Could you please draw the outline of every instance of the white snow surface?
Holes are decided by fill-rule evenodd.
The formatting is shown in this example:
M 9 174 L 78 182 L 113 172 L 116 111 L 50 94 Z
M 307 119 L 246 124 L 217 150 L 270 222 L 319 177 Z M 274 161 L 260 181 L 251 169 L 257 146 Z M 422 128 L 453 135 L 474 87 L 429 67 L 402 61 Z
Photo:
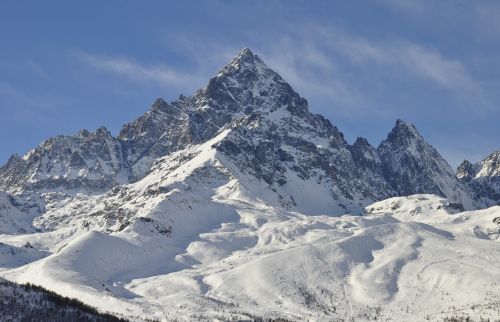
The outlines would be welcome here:
M 500 206 L 474 211 L 458 212 L 443 198 L 433 195 L 419 195 L 392 198 L 372 204 L 353 215 L 344 214 L 339 200 L 333 200 L 328 190 L 314 180 L 306 181 L 287 173 L 287 184 L 280 187 L 265 186 L 255 177 L 239 172 L 238 168 L 212 147 L 231 131 L 226 129 L 209 142 L 174 153 L 155 162 L 148 175 L 136 183 L 117 187 L 103 195 L 69 195 L 54 193 L 45 195 L 45 211 L 40 217 L 10 220 L 9 225 L 18 226 L 26 225 L 25 233 L 14 233 L 7 228 L 0 237 L 0 276 L 16 282 L 37 284 L 66 296 L 74 297 L 92 306 L 138 319 L 145 318 L 169 321 L 252 319 L 256 317 L 282 318 L 294 321 L 343 321 L 348 320 L 439 321 L 446 317 L 497 318 L 500 314 Z M 282 207 L 291 196 L 295 196 L 292 207 Z M 9 204 L 0 194 L 0 204 Z M 21 214 L 11 213 L 12 219 Z

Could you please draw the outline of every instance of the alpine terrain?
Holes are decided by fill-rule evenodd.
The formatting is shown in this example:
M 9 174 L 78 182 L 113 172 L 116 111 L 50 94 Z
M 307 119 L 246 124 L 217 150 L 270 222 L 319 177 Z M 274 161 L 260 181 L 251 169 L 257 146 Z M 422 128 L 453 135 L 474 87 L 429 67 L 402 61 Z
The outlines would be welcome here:
M 225 320 L 354 321 L 440 321 L 453 318 L 492 319 L 500 317 L 500 155 L 498 151 L 477 164 L 465 161 L 455 173 L 443 157 L 423 138 L 414 125 L 399 119 L 384 141 L 375 147 L 362 137 L 350 145 L 336 126 L 324 117 L 310 112 L 307 101 L 247 47 L 193 96 L 182 96 L 170 103 L 158 98 L 147 112 L 124 127 L 115 138 L 106 128 L 48 139 L 21 157 L 14 154 L 0 170 L 0 276 L 12 282 L 34 284 L 107 312 L 135 320 L 152 319 L 171 321 Z

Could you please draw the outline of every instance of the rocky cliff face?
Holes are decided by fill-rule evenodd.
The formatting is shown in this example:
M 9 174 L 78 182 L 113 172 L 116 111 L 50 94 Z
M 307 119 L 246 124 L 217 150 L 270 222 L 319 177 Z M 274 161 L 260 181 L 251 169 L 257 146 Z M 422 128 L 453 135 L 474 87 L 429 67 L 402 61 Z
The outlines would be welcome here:
M 500 150 L 492 153 L 483 160 L 474 164 L 465 159 L 463 162 L 458 168 L 456 173 L 457 177 L 463 184 L 467 185 L 474 195 L 477 200 L 481 200 L 487 204 L 491 205 L 500 203 Z
M 396 125 L 385 140 L 380 144 L 377 150 L 382 161 L 382 167 L 384 176 L 399 195 L 408 195 L 422 193 L 430 193 L 448 197 L 457 201 L 461 200 L 466 194 L 455 177 L 452 169 L 449 165 L 433 147 L 424 140 L 417 130 L 414 125 L 397 119 Z
M 46 140 L 39 146 L 22 157 L 12 156 L 4 167 L 0 168 L 0 190 L 17 193 L 27 190 L 41 190 L 62 189 L 101 192 L 112 186 L 128 182 L 128 170 L 127 161 L 124 157 L 120 142 L 112 136 L 108 130 L 103 127 L 94 132 L 83 130 L 75 136 L 59 136 Z
M 0 189 L 15 195 L 27 191 L 44 192 L 58 190 L 89 193 L 104 192 L 118 185 L 136 181 L 147 175 L 156 159 L 208 141 L 225 129 L 230 129 L 229 134 L 216 145 L 217 150 L 231 160 L 241 172 L 251 174 L 267 186 L 280 188 L 291 184 L 290 177 L 312 181 L 328 191 L 334 200 L 349 200 L 360 206 L 392 196 L 419 193 L 435 193 L 459 201 L 465 193 L 449 166 L 436 150 L 426 142 L 411 124 L 398 120 L 395 127 L 377 149 L 370 145 L 366 139 L 360 138 L 352 145 L 348 144 L 340 131 L 322 116 L 309 112 L 307 101 L 298 94 L 275 72 L 248 49 L 244 50 L 203 87 L 190 97 L 183 96 L 170 104 L 158 98 L 149 111 L 124 127 L 116 138 L 103 128 L 90 132 L 83 130 L 77 135 L 51 138 L 22 157 L 14 156 L 0 170 Z
M 203 143 L 216 135 L 221 129 L 237 119 L 252 114 L 265 114 L 283 107 L 298 114 L 307 112 L 307 102 L 296 93 L 292 89 L 279 75 L 267 67 L 262 60 L 248 49 L 244 49 L 241 53 L 219 72 L 217 76 L 211 79 L 206 87 L 199 90 L 191 97 L 181 97 L 176 101 L 169 104 L 161 99 L 157 100 L 150 111 L 132 123 L 125 125 L 118 137 L 124 144 L 135 178 L 140 178 L 155 159 L 186 147 L 190 145 Z

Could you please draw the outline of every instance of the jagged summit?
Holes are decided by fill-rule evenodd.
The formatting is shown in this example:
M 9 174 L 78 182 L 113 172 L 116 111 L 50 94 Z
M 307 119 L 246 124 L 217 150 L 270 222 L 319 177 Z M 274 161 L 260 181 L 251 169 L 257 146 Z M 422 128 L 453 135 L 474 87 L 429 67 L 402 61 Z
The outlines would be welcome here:
M 500 151 L 495 151 L 479 162 L 473 163 L 467 160 L 464 160 L 457 169 L 456 176 L 462 183 L 466 184 L 473 194 L 476 199 L 480 200 L 489 205 L 500 203 Z
M 386 140 L 382 141 L 377 150 L 382 161 L 382 166 L 384 175 L 394 188 L 402 195 L 409 195 L 419 193 L 431 193 L 448 197 L 455 200 L 462 200 L 467 199 L 467 194 L 459 184 L 449 164 L 444 159 L 420 134 L 414 125 L 408 122 L 398 119 L 394 127 L 388 135 Z
M 405 121 L 401 119 L 397 119 L 396 122 L 395 126 L 393 130 L 398 131 L 406 131 L 406 133 L 411 134 L 415 134 L 419 135 L 418 131 L 414 125 L 414 124 L 411 123 L 407 121 Z
M 466 160 L 465 160 L 458 166 L 457 171 L 457 177 L 459 180 L 470 181 L 475 175 L 475 168 L 476 168 L 470 161 Z
M 245 48 L 240 51 L 240 53 L 231 60 L 228 64 L 223 67 L 215 77 L 215 78 L 226 77 L 235 77 L 240 74 L 244 73 L 254 78 L 261 76 L 267 71 L 267 73 L 270 69 L 259 56 L 255 55 L 249 48 Z
M 198 105 L 207 106 L 220 110 L 222 109 L 249 114 L 255 110 L 268 111 L 274 111 L 280 108 L 285 108 L 290 111 L 297 114 L 305 114 L 308 110 L 308 105 L 306 100 L 300 97 L 282 77 L 270 68 L 256 55 L 255 55 L 247 48 L 241 51 L 239 55 L 235 58 L 220 71 L 217 76 L 210 79 L 208 86 L 196 94 L 195 98 Z
M 249 48 L 243 48 L 237 56 L 231 60 L 231 62 L 222 69 L 225 70 L 231 67 L 237 67 L 241 68 L 243 66 L 251 68 L 254 68 L 258 66 L 261 67 L 267 67 L 263 61 L 261 60 L 259 56 L 254 54 Z
M 253 58 L 257 55 L 254 55 L 250 48 L 246 47 L 240 51 L 240 52 L 237 57 L 241 59 L 244 59 Z
M 401 128 L 399 129 L 407 128 L 416 129 L 415 126 L 411 123 L 407 121 L 401 119 L 397 119 L 396 121 L 395 128 Z
M 169 104 L 162 98 L 157 98 L 152 105 L 153 110 L 155 108 L 160 108 L 165 106 Z
M 468 160 L 464 160 L 459 166 L 457 170 L 457 178 L 468 180 L 476 178 L 485 177 L 493 177 L 500 176 L 500 150 L 494 152 L 489 155 L 483 160 L 476 163 L 472 163 Z
M 492 153 L 487 157 L 479 163 L 481 168 L 477 174 L 477 176 L 484 177 L 489 177 L 500 176 L 500 151 L 497 151 Z
M 362 137 L 357 137 L 356 141 L 354 142 L 353 146 L 366 147 L 371 147 L 371 145 L 366 138 Z
M 409 140 L 424 140 L 416 128 L 412 123 L 398 119 L 394 127 L 388 135 L 386 141 L 390 141 L 395 143 L 404 145 L 408 144 Z

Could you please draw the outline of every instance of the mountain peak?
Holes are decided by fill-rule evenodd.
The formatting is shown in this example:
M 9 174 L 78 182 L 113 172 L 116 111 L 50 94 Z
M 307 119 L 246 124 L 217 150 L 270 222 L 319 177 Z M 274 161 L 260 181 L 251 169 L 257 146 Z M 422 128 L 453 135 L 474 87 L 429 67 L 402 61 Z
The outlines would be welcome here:
M 236 57 L 235 57 L 222 69 L 218 75 L 218 77 L 225 76 L 232 76 L 243 73 L 249 71 L 254 74 L 261 74 L 265 71 L 269 69 L 259 56 L 254 54 L 249 48 L 243 48 Z
M 469 188 L 475 195 L 476 199 L 484 201 L 486 205 L 492 205 L 496 204 L 500 205 L 500 151 L 496 151 L 487 156 L 486 158 L 481 161 L 474 163 L 464 160 L 457 169 L 456 175 L 459 180 L 467 184 Z
M 383 170 L 385 177 L 389 180 L 396 191 L 403 195 L 409 195 L 419 193 L 431 193 L 447 197 L 453 200 L 461 200 L 463 191 L 459 187 L 458 182 L 452 169 L 446 161 L 420 134 L 414 125 L 408 122 L 398 119 L 395 126 L 388 135 L 387 139 L 382 142 L 377 149 L 383 164 Z
M 469 161 L 468 160 L 464 160 L 458 167 L 457 169 L 457 173 L 456 174 L 458 179 L 468 181 L 474 176 L 474 168 L 473 164 Z
M 495 151 L 486 157 L 485 159 L 478 163 L 479 168 L 478 174 L 477 172 L 476 176 L 483 177 L 491 177 L 500 176 L 500 151 Z
M 90 132 L 89 130 L 85 129 L 81 129 L 76 136 L 76 137 L 81 138 L 88 138 L 97 136 L 104 137 L 110 137 L 112 136 L 110 132 L 105 126 L 101 126 L 94 132 Z
M 102 126 L 98 128 L 95 133 L 100 136 L 105 137 L 111 137 L 111 133 L 110 132 L 105 126 Z
M 497 151 L 496 151 L 490 154 L 487 158 L 488 159 L 497 160 L 495 161 L 500 162 L 500 150 L 499 150 Z
M 465 160 L 461 163 L 457 169 L 457 176 L 460 180 L 469 181 L 475 178 L 482 178 L 486 177 L 489 178 L 493 177 L 500 176 L 500 151 L 495 151 L 479 162 L 473 163 L 467 160 Z
M 418 132 L 416 128 L 412 123 L 405 121 L 401 119 L 397 119 L 396 123 L 394 128 L 400 130 L 408 131 L 413 132 Z
M 247 47 L 244 47 L 237 56 L 237 59 L 241 60 L 245 60 L 254 58 L 255 56 L 251 50 Z
M 245 48 L 233 59 L 214 77 L 210 80 L 206 89 L 199 91 L 197 99 L 201 104 L 210 106 L 218 110 L 224 109 L 232 111 L 245 111 L 245 113 L 251 113 L 256 110 L 267 111 L 271 111 L 284 107 L 289 111 L 298 115 L 303 114 L 307 112 L 307 101 L 299 96 L 285 80 L 278 74 L 266 65 L 262 59 L 247 48 Z
M 152 106 L 154 108 L 160 108 L 165 106 L 169 104 L 162 98 L 157 98 L 154 102 Z
M 367 139 L 363 137 L 358 137 L 353 145 L 353 146 L 362 147 L 369 147 L 371 146 Z
M 388 135 L 387 141 L 394 141 L 402 143 L 408 139 L 423 139 L 422 137 L 416 128 L 412 123 L 399 119 L 398 119 L 394 127 Z

